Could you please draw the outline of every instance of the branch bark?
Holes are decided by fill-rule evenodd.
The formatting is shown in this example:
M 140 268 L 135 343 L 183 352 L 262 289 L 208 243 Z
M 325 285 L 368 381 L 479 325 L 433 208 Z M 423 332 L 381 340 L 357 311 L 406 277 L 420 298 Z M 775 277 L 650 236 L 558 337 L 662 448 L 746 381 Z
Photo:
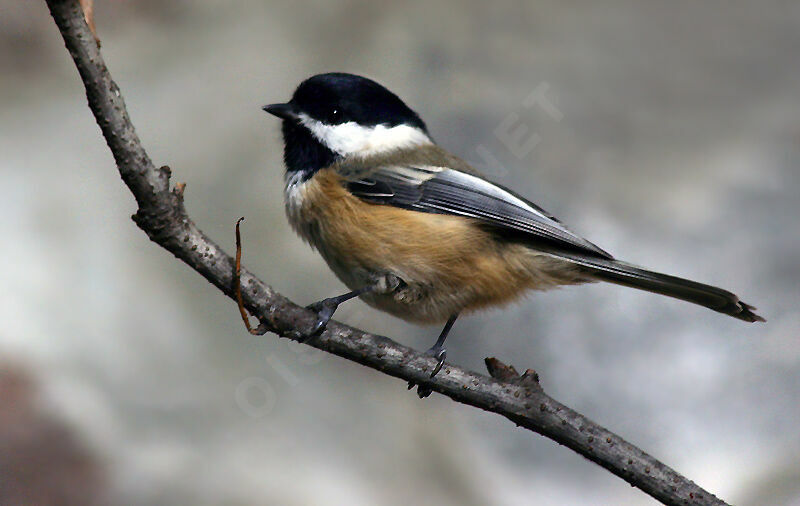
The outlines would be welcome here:
M 442 394 L 458 402 L 501 415 L 518 425 L 547 437 L 605 468 L 665 504 L 721 505 L 725 503 L 635 446 L 547 395 L 539 385 L 537 376 L 531 370 L 519 377 L 514 369 L 494 359 L 487 359 L 488 377 L 447 363 L 435 379 L 428 378 L 435 360 L 382 336 L 370 334 L 332 320 L 322 334 L 305 342 L 309 345 Z M 135 197 L 138 208 L 132 219 L 151 239 L 191 267 L 230 298 L 235 299 L 233 282 L 234 260 L 198 228 L 187 214 L 183 204 L 183 184 L 170 188 L 170 168 L 154 166 L 139 140 L 118 87 L 111 77 L 77 0 L 46 0 L 85 86 L 89 106 L 115 159 L 121 177 Z M 270 331 L 280 336 L 297 339 L 301 334 L 298 329 L 311 328 L 316 315 L 293 303 L 243 268 L 241 282 L 244 305 Z

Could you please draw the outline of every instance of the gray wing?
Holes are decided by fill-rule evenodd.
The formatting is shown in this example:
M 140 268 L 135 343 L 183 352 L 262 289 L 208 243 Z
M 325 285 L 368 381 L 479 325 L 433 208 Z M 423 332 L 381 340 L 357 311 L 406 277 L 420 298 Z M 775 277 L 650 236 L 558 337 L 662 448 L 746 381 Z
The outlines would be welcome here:
M 346 186 L 351 193 L 368 202 L 389 205 L 416 211 L 463 216 L 479 220 L 499 233 L 515 240 L 538 242 L 550 248 L 563 249 L 608 259 L 614 258 L 595 245 L 570 231 L 555 218 L 539 207 L 507 189 L 471 174 L 449 168 L 430 166 L 410 166 L 390 165 L 379 168 L 360 178 L 348 180 Z

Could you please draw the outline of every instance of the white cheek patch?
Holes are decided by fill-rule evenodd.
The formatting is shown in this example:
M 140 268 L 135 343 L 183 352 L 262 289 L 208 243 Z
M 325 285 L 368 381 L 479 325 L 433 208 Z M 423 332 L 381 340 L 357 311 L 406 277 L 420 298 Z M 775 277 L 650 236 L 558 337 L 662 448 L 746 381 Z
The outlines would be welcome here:
M 352 122 L 334 125 L 325 124 L 302 113 L 300 116 L 301 122 L 315 137 L 332 151 L 343 156 L 367 156 L 420 145 L 432 144 L 431 139 L 420 129 L 406 125 L 400 125 L 389 127 L 382 125 L 368 127 Z

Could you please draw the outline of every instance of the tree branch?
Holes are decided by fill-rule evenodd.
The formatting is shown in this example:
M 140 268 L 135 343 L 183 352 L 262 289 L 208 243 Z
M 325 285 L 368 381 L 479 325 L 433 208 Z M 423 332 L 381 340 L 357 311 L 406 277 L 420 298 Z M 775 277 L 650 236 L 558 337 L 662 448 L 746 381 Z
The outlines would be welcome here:
M 633 445 L 545 394 L 532 370 L 519 377 L 514 369 L 494 359 L 486 359 L 490 377 L 447 364 L 433 380 L 428 376 L 436 361 L 387 338 L 331 321 L 324 333 L 307 341 L 309 345 L 442 394 L 456 401 L 504 416 L 516 424 L 558 442 L 601 466 L 665 504 L 719 505 L 725 503 Z M 47 0 L 47 4 L 84 83 L 89 105 L 113 154 L 121 177 L 135 197 L 138 207 L 133 219 L 149 238 L 183 261 L 229 297 L 234 298 L 233 282 L 234 260 L 190 221 L 183 204 L 183 184 L 170 188 L 170 168 L 156 168 L 142 146 L 129 117 L 119 89 L 111 77 L 77 0 Z M 314 314 L 296 305 L 244 269 L 240 278 L 244 305 L 271 331 L 283 337 L 296 338 L 302 334 L 297 329 L 310 328 L 316 319 Z

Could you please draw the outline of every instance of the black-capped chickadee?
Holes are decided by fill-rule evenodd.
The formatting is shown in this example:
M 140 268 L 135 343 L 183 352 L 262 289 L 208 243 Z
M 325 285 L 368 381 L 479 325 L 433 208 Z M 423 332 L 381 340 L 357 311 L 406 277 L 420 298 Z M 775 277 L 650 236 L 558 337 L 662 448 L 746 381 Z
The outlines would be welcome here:
M 439 360 L 431 376 L 440 370 L 445 358 L 444 340 L 459 314 L 512 301 L 530 290 L 544 290 L 563 285 L 606 281 L 688 301 L 748 322 L 765 321 L 735 295 L 719 288 L 646 270 L 619 261 L 589 241 L 573 233 L 546 211 L 506 188 L 488 181 L 468 164 L 435 144 L 421 118 L 393 93 L 370 79 L 345 73 L 317 74 L 301 83 L 288 103 L 266 105 L 264 110 L 282 119 L 286 173 L 285 204 L 289 223 L 302 238 L 318 250 L 335 274 L 353 291 L 312 305 L 319 315 L 315 333 L 323 329 L 340 303 L 360 296 L 367 304 L 409 321 L 427 323 L 447 323 L 428 353 Z

